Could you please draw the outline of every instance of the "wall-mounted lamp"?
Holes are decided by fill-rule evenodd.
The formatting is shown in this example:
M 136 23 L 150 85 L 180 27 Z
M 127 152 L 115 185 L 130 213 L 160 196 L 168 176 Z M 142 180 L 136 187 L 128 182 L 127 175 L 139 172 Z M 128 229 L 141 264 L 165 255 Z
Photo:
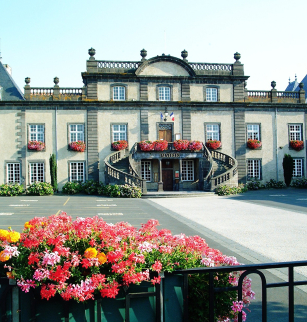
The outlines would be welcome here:
M 161 113 L 161 120 L 164 120 L 166 123 L 168 115 L 167 107 L 165 107 L 165 109 L 164 116 L 162 112 Z

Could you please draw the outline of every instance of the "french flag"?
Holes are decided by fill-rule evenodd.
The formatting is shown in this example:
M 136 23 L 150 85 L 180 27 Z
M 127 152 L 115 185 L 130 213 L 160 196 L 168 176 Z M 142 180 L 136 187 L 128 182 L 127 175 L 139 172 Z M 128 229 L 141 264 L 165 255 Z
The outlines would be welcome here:
M 171 112 L 170 117 L 173 122 L 175 119 L 174 114 L 175 113 Z

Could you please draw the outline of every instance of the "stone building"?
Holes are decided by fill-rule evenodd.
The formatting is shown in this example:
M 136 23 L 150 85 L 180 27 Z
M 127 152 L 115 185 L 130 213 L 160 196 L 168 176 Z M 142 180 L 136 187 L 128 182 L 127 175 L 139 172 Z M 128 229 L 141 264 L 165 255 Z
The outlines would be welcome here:
M 244 88 L 249 77 L 244 74 L 244 66 L 240 61 L 240 53 L 234 53 L 234 63 L 225 64 L 188 62 L 188 51 L 181 51 L 181 59 L 165 54 L 147 59 L 147 50 L 140 51 L 141 59 L 137 61 L 117 61 L 95 60 L 95 50 L 90 48 L 86 71 L 82 73 L 84 86 L 80 88 L 64 88 L 59 86 L 59 79 L 54 77 L 54 87 L 46 88 L 31 87 L 29 77 L 25 78 L 24 96 L 15 84 L 10 88 L 15 94 L 10 96 L 6 69 L 0 62 L 0 83 L 1 89 L 0 114 L 0 134 L 3 139 L 0 157 L 0 182 L 18 182 L 26 186 L 35 181 L 50 181 L 49 156 L 55 153 L 58 166 L 58 181 L 60 189 L 68 181 L 93 179 L 108 183 L 127 183 L 142 186 L 142 190 L 212 190 L 223 184 L 232 186 L 252 180 L 283 180 L 282 160 L 285 153 L 292 154 L 295 164 L 294 177 L 303 177 L 306 172 L 306 148 L 296 152 L 290 145 L 291 140 L 305 141 L 306 134 L 307 108 L 303 86 L 296 92 L 278 92 L 273 81 L 271 91 L 251 91 Z M 216 139 L 222 145 L 217 149 L 208 149 L 204 143 L 199 151 L 175 150 L 173 142 L 178 139 L 205 142 Z M 167 151 L 142 152 L 137 142 L 145 140 L 153 141 L 163 139 L 169 141 Z M 112 151 L 112 141 L 127 140 L 129 148 L 119 151 Z M 70 142 L 84 141 L 86 145 L 85 152 L 73 151 L 70 147 Z M 262 146 L 252 150 L 247 146 L 247 139 L 261 140 Z M 28 145 L 29 141 L 43 142 L 39 149 L 31 149 Z

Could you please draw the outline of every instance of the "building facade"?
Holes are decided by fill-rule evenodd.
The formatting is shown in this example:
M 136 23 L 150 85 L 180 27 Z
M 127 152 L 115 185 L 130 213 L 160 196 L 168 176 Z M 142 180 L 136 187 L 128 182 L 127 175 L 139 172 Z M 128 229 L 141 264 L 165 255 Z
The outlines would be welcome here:
M 291 154 L 295 161 L 294 177 L 304 177 L 306 172 L 306 147 L 297 152 L 289 143 L 294 140 L 305 142 L 306 132 L 307 108 L 303 86 L 296 92 L 278 92 L 273 81 L 271 91 L 250 91 L 245 88 L 248 76 L 244 75 L 244 66 L 240 61 L 240 54 L 235 53 L 233 63 L 227 64 L 195 63 L 188 61 L 188 53 L 184 50 L 179 58 L 163 54 L 147 60 L 147 52 L 143 48 L 140 61 L 115 61 L 95 60 L 95 50 L 91 47 L 86 71 L 82 73 L 84 86 L 80 88 L 61 88 L 58 77 L 54 77 L 54 86 L 49 88 L 35 88 L 30 86 L 30 77 L 25 79 L 24 95 L 15 92 L 14 100 L 8 96 L 8 82 L 1 81 L 7 71 L 1 63 L 0 82 L 2 94 L 0 102 L 0 134 L 2 140 L 0 183 L 20 183 L 26 186 L 35 181 L 50 181 L 49 156 L 55 153 L 57 161 L 59 190 L 68 181 L 81 181 L 92 179 L 108 183 L 132 183 L 142 186 L 143 190 L 213 190 L 219 185 L 227 184 L 232 186 L 252 180 L 283 180 L 282 160 L 285 153 Z M 146 152 L 140 150 L 138 142 L 146 140 L 153 141 L 162 139 L 169 141 L 167 150 Z M 173 142 L 178 139 L 204 142 L 199 151 L 176 151 Z M 129 144 L 126 150 L 112 151 L 112 142 L 125 139 Z M 85 141 L 85 151 L 72 151 L 70 144 L 77 141 Z M 215 150 L 208 149 L 205 144 L 209 140 L 221 141 L 221 147 Z M 248 139 L 261 141 L 262 146 L 254 149 L 247 145 Z M 39 148 L 28 145 L 33 141 L 42 143 Z

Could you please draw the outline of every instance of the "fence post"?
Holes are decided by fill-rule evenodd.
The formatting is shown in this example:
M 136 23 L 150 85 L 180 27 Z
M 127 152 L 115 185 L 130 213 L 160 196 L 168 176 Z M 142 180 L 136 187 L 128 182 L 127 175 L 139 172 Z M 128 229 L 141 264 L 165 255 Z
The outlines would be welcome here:
M 271 93 L 271 102 L 273 103 L 277 103 L 277 90 L 275 89 L 276 85 L 276 83 L 277 82 L 273 81 L 271 83 L 272 88 Z
M 299 89 L 300 87 L 299 94 L 299 103 L 305 103 L 305 90 L 303 89 L 304 85 L 305 84 L 301 82 L 300 84 L 299 82 Z

